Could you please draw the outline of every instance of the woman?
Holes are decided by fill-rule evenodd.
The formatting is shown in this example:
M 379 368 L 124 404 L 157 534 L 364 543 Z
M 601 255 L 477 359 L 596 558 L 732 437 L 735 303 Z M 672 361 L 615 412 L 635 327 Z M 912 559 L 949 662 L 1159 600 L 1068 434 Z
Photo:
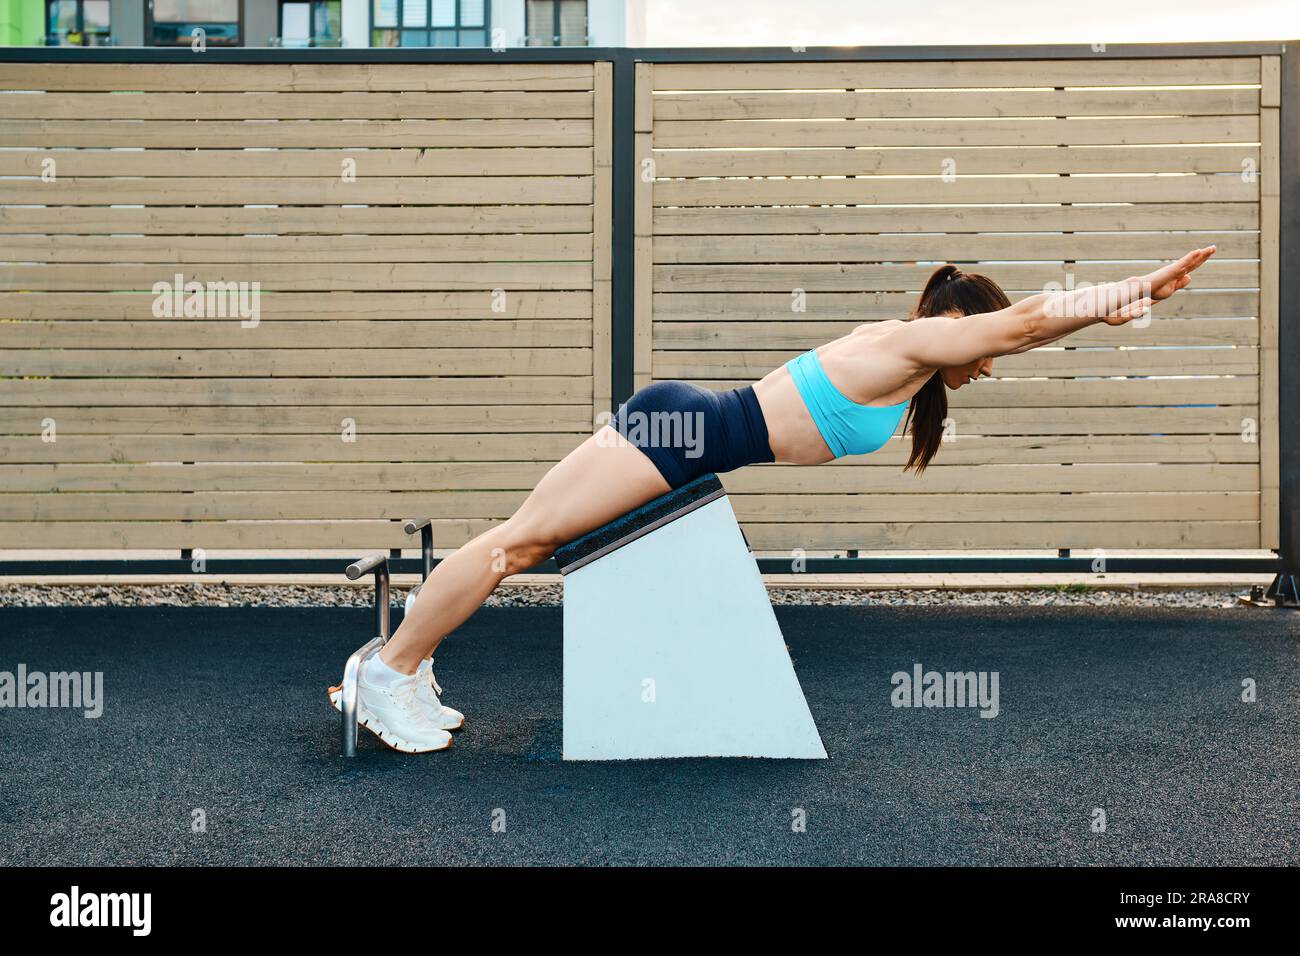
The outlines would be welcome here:
M 992 372 L 992 358 L 1037 348 L 1095 323 L 1124 324 L 1189 284 L 1189 274 L 1214 255 L 1211 245 L 1147 275 L 1093 288 L 1034 295 L 1013 305 L 992 280 L 945 266 L 933 274 L 911 319 L 875 322 L 791 360 L 753 385 L 718 393 L 680 382 L 658 382 L 634 394 L 613 419 L 552 468 L 511 518 L 472 540 L 438 564 L 391 641 L 363 663 L 359 679 L 359 720 L 389 747 L 414 754 L 447 748 L 465 717 L 440 703 L 430 657 L 444 637 L 469 617 L 504 578 L 543 562 L 561 545 L 698 476 L 760 462 L 815 464 L 880 448 L 894 432 L 906 408 L 913 440 L 906 468 L 921 473 L 939 448 L 947 409 L 945 388 L 956 389 Z M 665 412 L 700 426 L 677 430 L 693 440 L 664 443 L 644 424 Z

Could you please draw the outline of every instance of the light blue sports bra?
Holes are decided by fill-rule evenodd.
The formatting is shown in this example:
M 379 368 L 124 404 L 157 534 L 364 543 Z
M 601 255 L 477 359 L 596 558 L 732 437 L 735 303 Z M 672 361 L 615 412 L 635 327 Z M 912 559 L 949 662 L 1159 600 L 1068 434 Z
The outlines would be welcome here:
M 876 407 L 856 403 L 839 391 L 831 382 L 813 349 L 787 362 L 786 366 L 819 431 L 835 458 L 853 454 L 865 454 L 881 448 L 893 434 L 907 407 L 907 401 L 892 406 Z

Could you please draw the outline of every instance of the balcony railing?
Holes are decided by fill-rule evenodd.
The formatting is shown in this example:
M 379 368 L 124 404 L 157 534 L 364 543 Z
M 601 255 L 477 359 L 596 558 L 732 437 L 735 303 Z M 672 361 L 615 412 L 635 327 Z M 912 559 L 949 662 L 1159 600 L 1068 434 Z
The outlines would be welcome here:
M 524 35 L 521 40 L 521 46 L 590 46 L 593 39 L 592 35 Z
M 275 36 L 268 39 L 268 45 L 272 47 L 289 48 L 339 48 L 343 46 L 342 37 L 291 37 Z
M 114 44 L 111 34 L 97 33 L 86 33 L 70 32 L 67 33 L 46 34 L 43 39 L 44 45 L 53 47 L 64 46 L 110 46 Z

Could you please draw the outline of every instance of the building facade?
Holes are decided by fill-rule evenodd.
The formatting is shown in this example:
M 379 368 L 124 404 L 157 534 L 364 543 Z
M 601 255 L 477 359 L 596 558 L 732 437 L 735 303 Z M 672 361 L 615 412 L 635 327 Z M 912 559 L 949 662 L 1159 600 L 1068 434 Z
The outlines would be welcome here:
M 630 46 L 644 43 L 645 0 L 0 0 L 0 46 L 58 45 L 168 46 L 189 45 L 200 30 L 208 46 L 359 47 L 411 47 Z
M 0 0 L 0 46 L 25 46 L 38 45 L 43 42 L 44 28 L 44 4 L 38 0 Z

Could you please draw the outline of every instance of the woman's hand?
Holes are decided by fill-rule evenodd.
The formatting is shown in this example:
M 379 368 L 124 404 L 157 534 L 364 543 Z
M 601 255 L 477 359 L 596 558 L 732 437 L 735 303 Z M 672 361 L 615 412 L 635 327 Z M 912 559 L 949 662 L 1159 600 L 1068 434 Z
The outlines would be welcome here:
M 1155 301 L 1150 297 L 1143 297 L 1129 303 L 1104 317 L 1102 321 L 1113 326 L 1123 325 L 1134 319 L 1147 316 Z
M 1215 254 L 1217 247 L 1212 245 L 1188 253 L 1178 260 L 1146 275 L 1126 280 L 1137 297 L 1103 318 L 1106 323 L 1112 325 L 1121 325 L 1148 313 L 1153 304 L 1167 299 L 1191 283 L 1190 274 L 1202 265 Z
M 1215 254 L 1217 247 L 1213 245 L 1208 247 L 1189 252 L 1177 261 L 1169 264 L 1139 279 L 1144 285 L 1143 294 L 1155 302 L 1163 301 L 1190 283 L 1190 273 L 1198 268 Z

